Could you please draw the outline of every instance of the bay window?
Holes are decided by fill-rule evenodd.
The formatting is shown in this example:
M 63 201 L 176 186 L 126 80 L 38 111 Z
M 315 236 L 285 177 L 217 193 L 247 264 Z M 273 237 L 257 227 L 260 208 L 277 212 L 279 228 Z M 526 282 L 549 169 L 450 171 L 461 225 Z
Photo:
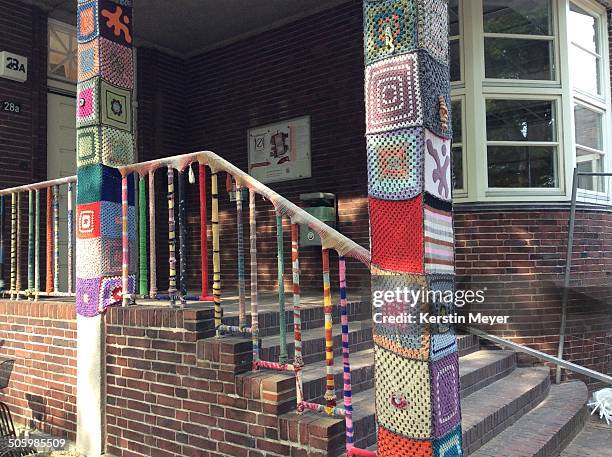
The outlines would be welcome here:
M 610 144 L 610 94 L 606 10 L 594 0 L 449 0 L 450 64 L 452 90 L 453 160 L 454 197 L 456 201 L 566 201 L 571 193 L 571 178 L 574 167 L 587 171 L 611 171 L 610 158 L 606 151 Z M 597 183 L 592 180 L 581 185 L 586 191 L 598 191 Z

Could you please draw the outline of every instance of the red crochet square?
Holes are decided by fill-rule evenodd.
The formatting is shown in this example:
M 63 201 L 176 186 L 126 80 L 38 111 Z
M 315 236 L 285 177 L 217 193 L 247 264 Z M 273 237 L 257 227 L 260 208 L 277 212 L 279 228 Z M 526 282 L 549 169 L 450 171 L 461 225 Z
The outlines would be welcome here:
M 389 270 L 407 273 L 424 273 L 423 262 L 424 252 L 422 195 L 413 199 L 402 201 L 389 201 L 369 198 L 369 203 L 371 226 L 371 240 L 372 262 L 378 267 Z
M 405 457 L 433 457 L 433 447 L 431 441 L 423 440 L 425 441 L 411 439 L 395 434 L 379 426 L 378 433 L 378 455 L 392 457 L 390 456 Z

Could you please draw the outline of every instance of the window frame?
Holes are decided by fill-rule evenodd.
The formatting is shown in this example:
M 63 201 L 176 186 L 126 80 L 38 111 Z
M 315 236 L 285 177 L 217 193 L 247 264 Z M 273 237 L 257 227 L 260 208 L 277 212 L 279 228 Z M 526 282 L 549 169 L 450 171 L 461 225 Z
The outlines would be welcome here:
M 462 177 L 463 187 L 460 189 L 453 189 L 453 198 L 466 197 L 469 192 L 469 183 L 467 179 L 467 169 L 468 165 L 467 160 L 468 160 L 466 152 L 468 143 L 465 131 L 466 127 L 465 104 L 465 96 L 462 95 L 451 97 L 451 104 L 454 102 L 459 102 L 461 107 L 461 118 L 462 140 L 459 144 L 461 148 L 462 164 Z M 456 145 L 454 142 L 451 147 L 451 154 Z
M 60 83 L 74 85 L 77 83 L 78 78 L 78 42 L 76 32 L 76 27 L 53 19 L 49 17 L 47 28 L 47 69 L 46 73 L 48 81 L 54 81 Z M 74 70 L 77 76 L 77 80 L 73 80 L 63 77 L 51 72 L 50 56 L 51 52 L 58 52 L 51 49 L 51 34 L 55 31 L 60 31 L 65 33 L 69 36 L 71 40 L 74 39 L 74 43 L 76 47 L 74 50 L 75 55 Z M 70 62 L 67 58 L 66 62 Z
M 574 121 L 574 106 L 575 100 L 570 69 L 568 19 L 571 0 L 552 0 L 552 29 L 555 33 L 554 48 L 556 81 L 511 80 L 485 79 L 483 0 L 459 1 L 461 41 L 460 50 L 462 81 L 451 83 L 451 99 L 462 99 L 463 149 L 463 167 L 464 191 L 455 191 L 454 200 L 458 203 L 481 202 L 556 202 L 567 201 L 571 195 L 573 170 L 577 163 Z M 555 100 L 556 105 L 556 132 L 557 136 L 556 175 L 557 188 L 488 188 L 488 177 L 486 115 L 486 98 L 513 99 Z M 602 98 L 582 100 L 591 108 L 598 108 L 604 112 L 602 145 L 605 152 L 612 144 L 610 122 L 612 118 L 612 107 L 610 97 L 608 22 L 605 8 L 591 0 L 574 0 L 575 4 L 589 12 L 599 13 L 602 79 Z M 612 154 L 606 152 L 603 166 L 604 171 L 612 171 Z

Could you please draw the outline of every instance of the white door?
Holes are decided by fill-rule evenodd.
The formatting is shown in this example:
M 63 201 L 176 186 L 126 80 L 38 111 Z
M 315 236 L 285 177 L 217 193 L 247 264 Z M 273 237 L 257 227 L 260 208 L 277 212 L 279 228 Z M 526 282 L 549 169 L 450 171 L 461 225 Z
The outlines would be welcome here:
M 48 179 L 54 179 L 76 175 L 76 100 L 77 98 L 53 93 L 48 93 L 48 110 L 47 175 Z M 59 291 L 67 292 L 67 186 L 60 186 L 59 210 L 60 238 L 59 246 L 60 250 L 60 260 Z M 46 194 L 41 194 L 41 207 L 46 198 Z M 76 187 L 72 196 L 76 197 Z M 76 209 L 74 199 L 73 200 L 73 209 Z

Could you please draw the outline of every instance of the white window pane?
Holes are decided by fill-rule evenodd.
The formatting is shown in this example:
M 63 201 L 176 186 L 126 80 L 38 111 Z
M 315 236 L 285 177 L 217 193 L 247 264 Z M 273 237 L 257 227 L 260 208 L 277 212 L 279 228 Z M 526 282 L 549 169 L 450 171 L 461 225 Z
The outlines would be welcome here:
M 572 3 L 570 5 L 569 23 L 568 30 L 570 41 L 587 50 L 599 54 L 599 22 L 597 18 Z
M 536 40 L 505 38 L 485 38 L 485 78 L 498 79 L 550 80 L 554 79 L 553 41 L 545 40 Z
M 486 101 L 487 137 L 489 141 L 539 142 L 556 142 L 555 111 L 555 102 L 547 100 L 502 100 L 490 99 Z
M 602 130 L 602 116 L 601 114 L 580 105 L 576 105 L 574 109 L 575 121 L 575 129 L 576 143 L 581 146 L 598 150 L 603 150 L 602 140 L 603 133 Z
M 555 165 L 557 148 L 553 146 L 488 146 L 488 186 L 492 188 L 547 188 L 556 187 Z
M 551 0 L 483 0 L 483 15 L 484 31 L 487 33 L 502 33 L 536 35 L 552 35 L 551 18 Z
M 574 45 L 570 46 L 570 62 L 571 68 L 576 68 L 581 70 L 579 71 L 572 71 L 572 79 L 574 88 L 579 89 L 594 94 L 600 94 L 600 82 L 599 71 L 600 59 L 594 55 L 581 49 Z
M 596 172 L 603 172 L 603 161 L 601 155 L 582 150 L 579 147 L 576 152 L 577 156 L 577 168 L 579 172 L 585 172 L 589 173 Z M 586 176 L 579 176 L 578 181 L 578 187 L 581 189 L 600 192 L 604 192 L 604 178 L 600 177 Z

